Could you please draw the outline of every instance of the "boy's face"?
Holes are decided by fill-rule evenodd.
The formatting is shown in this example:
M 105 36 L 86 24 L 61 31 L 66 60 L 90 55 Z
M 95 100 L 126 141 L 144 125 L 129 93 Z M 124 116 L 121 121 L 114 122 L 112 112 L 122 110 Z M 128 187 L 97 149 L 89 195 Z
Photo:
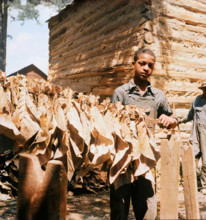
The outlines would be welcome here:
M 140 80 L 147 81 L 147 80 L 152 74 L 154 67 L 155 62 L 155 58 L 151 55 L 146 53 L 143 53 L 139 55 L 139 57 L 135 63 L 133 63 L 135 72 L 135 78 Z

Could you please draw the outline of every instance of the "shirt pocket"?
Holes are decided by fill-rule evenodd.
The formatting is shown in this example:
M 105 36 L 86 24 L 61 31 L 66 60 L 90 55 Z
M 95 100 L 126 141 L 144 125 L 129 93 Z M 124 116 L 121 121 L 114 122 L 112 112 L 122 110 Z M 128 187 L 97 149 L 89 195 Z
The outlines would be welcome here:
M 196 117 L 198 121 L 203 123 L 203 120 L 205 124 L 206 118 L 206 112 L 204 108 L 202 107 L 195 107 L 195 111 Z M 199 121 L 200 120 L 202 121 Z
M 202 112 L 203 111 L 203 107 L 195 107 L 195 111 L 198 112 Z

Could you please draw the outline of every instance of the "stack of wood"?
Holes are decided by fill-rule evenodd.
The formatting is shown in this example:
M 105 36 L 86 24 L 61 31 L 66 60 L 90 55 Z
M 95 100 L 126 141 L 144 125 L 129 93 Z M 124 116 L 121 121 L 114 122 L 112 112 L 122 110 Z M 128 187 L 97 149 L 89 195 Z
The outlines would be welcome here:
M 75 174 L 76 181 L 84 177 L 88 177 L 89 172 L 93 172 L 98 169 L 107 173 L 105 182 L 119 186 L 119 176 L 123 175 L 126 182 L 130 182 L 140 175 L 145 175 L 145 177 L 152 180 L 152 176 L 150 171 L 155 165 L 160 156 L 159 149 L 156 145 L 153 137 L 146 125 L 142 109 L 132 106 L 124 106 L 119 103 L 113 104 L 107 99 L 100 103 L 98 97 L 91 94 L 87 95 L 80 93 L 76 93 L 69 88 L 63 89 L 49 82 L 27 78 L 21 75 L 17 75 L 7 79 L 1 75 L 1 82 L 0 91 L 1 95 L 0 104 L 0 134 L 5 136 L 13 142 L 12 152 L 16 158 L 22 153 L 25 153 L 37 156 L 42 167 L 45 167 L 50 160 L 61 160 L 66 168 L 68 181 L 71 181 Z M 100 181 L 99 187 L 102 185 Z
M 2 153 L 0 156 L 0 192 L 4 194 L 6 194 L 12 197 L 17 195 L 18 177 L 18 159 L 15 159 L 12 153 L 13 152 L 5 152 L 7 153 Z

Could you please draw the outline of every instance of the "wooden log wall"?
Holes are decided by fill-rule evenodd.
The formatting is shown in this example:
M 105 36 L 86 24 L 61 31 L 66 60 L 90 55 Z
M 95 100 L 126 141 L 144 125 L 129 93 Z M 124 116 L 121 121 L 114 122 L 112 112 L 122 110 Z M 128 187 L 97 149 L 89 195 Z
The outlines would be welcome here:
M 117 0 L 113 1 L 107 0 L 98 1 L 88 0 L 81 1 L 76 0 L 70 5 L 56 16 L 49 20 L 50 37 L 49 44 L 49 67 L 48 80 L 63 87 L 69 86 L 74 90 L 80 92 L 90 92 L 103 96 L 111 96 L 116 87 L 128 81 L 132 74 L 132 64 L 134 51 L 143 46 L 151 48 L 155 53 L 157 57 L 156 66 L 151 82 L 155 86 L 163 90 L 166 94 L 170 103 L 175 103 L 177 116 L 182 117 L 186 115 L 194 98 L 202 92 L 198 89 L 199 84 L 206 80 L 206 75 L 205 71 L 206 63 L 206 2 L 202 0 L 143 0 L 139 1 L 133 0 Z M 191 123 L 185 125 L 181 125 L 182 135 L 186 139 L 190 136 Z

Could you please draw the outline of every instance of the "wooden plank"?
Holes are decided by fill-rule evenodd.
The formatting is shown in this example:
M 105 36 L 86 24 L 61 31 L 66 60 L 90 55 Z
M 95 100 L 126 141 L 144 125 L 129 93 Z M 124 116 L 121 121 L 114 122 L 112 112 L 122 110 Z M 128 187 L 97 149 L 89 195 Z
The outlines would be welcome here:
M 160 219 L 178 219 L 178 197 L 179 177 L 179 166 L 180 150 L 181 142 L 176 140 L 176 138 L 174 134 L 172 134 L 170 138 L 161 140 L 161 169 L 160 190 Z
M 17 219 L 26 220 L 44 219 L 57 220 L 61 220 L 66 219 L 67 190 L 67 181 L 66 172 L 64 167 L 61 161 L 53 160 L 48 162 L 47 167 L 45 173 L 41 168 L 38 158 L 35 156 L 26 154 L 22 154 L 20 157 L 19 180 L 18 185 L 17 212 Z
M 44 219 L 58 220 L 62 220 L 66 218 L 66 214 L 67 194 L 67 181 L 66 172 L 61 161 L 53 160 L 52 160 L 48 162 L 45 175 L 44 178 L 42 188 L 42 194 L 43 194 L 45 198 L 41 205 L 42 205 L 42 212 L 39 213 L 39 218 L 36 219 L 38 219 L 42 218 L 42 213 L 45 213 L 45 217 Z M 46 210 L 43 209 L 43 207 L 46 207 Z
M 190 145 L 186 147 L 188 148 L 183 148 L 182 153 L 182 165 L 183 171 L 184 191 L 184 197 L 185 201 L 186 217 L 188 219 L 200 219 L 199 205 L 197 197 L 197 180 L 196 171 L 195 158 L 192 150 L 192 146 Z
M 17 219 L 26 220 L 30 220 L 38 208 L 34 203 L 33 205 L 31 201 L 33 197 L 33 196 L 36 192 L 38 186 L 43 177 L 43 170 L 42 170 L 39 162 L 37 157 L 36 157 L 29 155 L 22 154 L 20 157 L 19 162 L 19 174 L 18 187 L 17 208 Z

